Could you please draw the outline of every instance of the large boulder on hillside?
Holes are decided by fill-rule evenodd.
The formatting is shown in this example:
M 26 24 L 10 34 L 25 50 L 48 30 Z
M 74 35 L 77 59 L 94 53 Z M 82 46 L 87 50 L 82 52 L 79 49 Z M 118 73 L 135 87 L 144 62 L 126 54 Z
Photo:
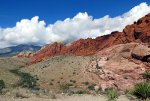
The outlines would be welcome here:
M 132 55 L 133 58 L 146 62 L 150 62 L 150 48 L 148 46 L 144 45 L 137 45 L 133 50 L 131 55 Z

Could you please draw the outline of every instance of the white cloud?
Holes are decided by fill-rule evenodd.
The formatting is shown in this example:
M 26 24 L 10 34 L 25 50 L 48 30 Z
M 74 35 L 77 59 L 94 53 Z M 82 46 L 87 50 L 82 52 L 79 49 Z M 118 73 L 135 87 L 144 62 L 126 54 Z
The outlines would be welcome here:
M 93 19 L 93 17 L 88 15 L 85 11 L 85 13 L 79 13 L 75 16 L 72 18 L 67 18 L 63 21 L 57 21 L 53 24 L 46 25 L 45 21 L 39 21 L 39 17 L 37 16 L 33 17 L 31 20 L 27 19 L 23 19 L 19 22 L 17 22 L 15 27 L 11 28 L 0 28 L 0 48 L 1 48 L 14 45 L 23 44 L 30 44 L 41 45 L 51 43 L 57 41 L 63 41 L 68 42 L 82 38 L 86 38 L 90 37 L 95 38 L 95 37 L 104 35 L 109 34 L 113 31 L 122 31 L 122 30 L 126 25 L 131 24 L 135 21 L 137 21 L 137 20 L 150 12 L 150 6 L 146 3 L 142 3 L 137 6 L 136 6 L 126 13 L 125 13 L 120 16 L 119 16 L 112 18 L 108 15 L 107 15 L 102 18 L 97 19 Z

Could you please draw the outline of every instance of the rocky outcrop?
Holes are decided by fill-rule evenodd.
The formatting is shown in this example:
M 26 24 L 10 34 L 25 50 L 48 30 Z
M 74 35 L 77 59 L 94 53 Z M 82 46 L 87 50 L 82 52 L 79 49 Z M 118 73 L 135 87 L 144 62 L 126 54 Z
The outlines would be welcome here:
M 113 46 L 105 49 L 99 52 L 95 55 L 97 58 L 92 60 L 89 64 L 86 69 L 88 73 L 95 74 L 96 74 L 99 79 L 99 86 L 104 90 L 108 88 L 113 88 L 117 90 L 122 90 L 131 88 L 136 84 L 144 80 L 142 75 L 140 75 L 146 71 L 150 71 L 150 62 L 142 62 L 141 60 L 132 57 L 132 54 L 135 53 L 139 55 L 144 57 L 147 55 L 150 48 L 147 47 L 142 44 L 134 43 L 128 43 L 126 44 L 122 44 Z M 141 50 L 144 49 L 146 49 L 145 50 L 142 55 L 140 51 Z
M 32 63 L 34 63 L 39 62 L 48 57 L 52 56 L 61 55 L 61 51 L 64 46 L 64 44 L 62 43 L 58 43 L 56 42 L 50 45 L 48 45 L 44 47 L 40 50 L 34 54 L 33 53 L 33 57 L 30 57 L 33 59 Z
M 132 54 L 131 54 L 133 58 L 140 60 L 144 62 L 150 62 L 149 58 L 150 60 L 150 48 L 147 46 L 143 45 L 139 45 L 137 46 L 133 49 Z
M 70 43 L 70 45 L 66 45 L 62 43 L 55 43 L 48 45 L 47 46 L 43 48 L 39 51 L 34 54 L 32 58 L 33 59 L 32 63 L 40 62 L 41 61 L 46 58 L 51 56 L 62 55 L 80 55 L 82 56 L 93 55 L 99 51 L 105 48 L 119 44 L 124 44 L 132 42 L 145 43 L 149 44 L 150 46 L 150 14 L 149 14 L 144 17 L 140 19 L 136 22 L 134 22 L 134 24 L 126 26 L 123 31 L 124 32 L 112 32 L 111 34 L 103 36 L 98 37 L 94 39 L 90 38 L 86 39 L 81 39 L 74 42 Z M 149 61 L 149 58 L 148 59 Z
M 123 34 L 124 32 L 127 37 L 128 35 L 128 41 L 135 41 L 135 40 L 150 44 L 150 14 L 147 15 L 140 19 L 136 22 L 134 22 L 134 24 L 126 26 L 124 30 L 123 29 Z
M 22 58 L 22 57 L 29 58 L 33 57 L 33 52 L 27 51 L 25 52 L 19 52 L 21 53 L 17 54 L 17 57 Z

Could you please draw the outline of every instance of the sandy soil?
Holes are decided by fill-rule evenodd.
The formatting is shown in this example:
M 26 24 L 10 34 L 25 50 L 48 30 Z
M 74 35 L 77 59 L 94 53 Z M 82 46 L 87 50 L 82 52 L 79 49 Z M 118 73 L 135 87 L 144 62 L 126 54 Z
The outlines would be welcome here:
M 86 95 L 74 95 L 72 96 L 62 96 L 56 99 L 50 99 L 36 98 L 30 98 L 20 99 L 8 98 L 0 97 L 0 101 L 107 101 L 108 99 L 104 96 L 102 96 L 98 95 L 100 96 Z M 119 101 L 130 101 L 130 100 L 126 98 L 128 97 L 126 97 L 122 95 L 123 96 L 121 96 L 116 100 Z

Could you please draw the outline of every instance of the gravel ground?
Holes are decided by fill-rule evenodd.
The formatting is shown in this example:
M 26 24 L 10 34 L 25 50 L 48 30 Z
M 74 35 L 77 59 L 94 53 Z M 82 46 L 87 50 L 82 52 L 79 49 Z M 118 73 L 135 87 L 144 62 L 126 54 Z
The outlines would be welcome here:
M 56 99 L 51 99 L 37 98 L 30 98 L 20 99 L 8 98 L 0 97 L 0 101 L 107 101 L 107 98 L 104 96 L 99 96 L 85 95 L 74 95 L 72 96 L 62 96 Z M 130 101 L 130 100 L 126 98 L 128 97 L 126 97 L 122 95 L 123 96 L 121 96 L 116 100 L 119 101 Z

